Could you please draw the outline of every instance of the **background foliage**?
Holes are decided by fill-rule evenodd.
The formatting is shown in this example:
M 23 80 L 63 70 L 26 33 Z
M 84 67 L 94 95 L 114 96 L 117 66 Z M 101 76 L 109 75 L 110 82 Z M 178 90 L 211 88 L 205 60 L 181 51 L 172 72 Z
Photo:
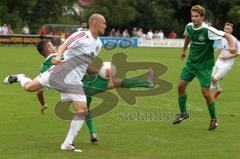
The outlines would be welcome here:
M 209 22 L 215 27 L 219 29 L 222 29 L 225 22 L 229 21 L 233 23 L 235 28 L 234 35 L 239 37 L 237 33 L 240 31 L 240 0 L 207 0 L 209 1 L 201 0 L 124 0 L 95 0 L 95 2 L 89 5 L 82 6 L 85 10 L 84 14 L 78 15 L 72 8 L 74 2 L 79 3 L 77 0 L 26 0 L 22 1 L 12 0 L 0 0 L 0 25 L 7 23 L 11 24 L 14 32 L 20 32 L 21 28 L 27 23 L 30 27 L 32 33 L 37 33 L 38 29 L 41 25 L 50 23 L 55 24 L 61 23 L 62 24 L 79 24 L 87 19 L 92 13 L 101 13 L 106 17 L 109 31 L 112 27 L 120 28 L 122 30 L 126 28 L 130 30 L 134 27 L 142 28 L 146 32 L 150 29 L 157 30 L 162 29 L 165 33 L 169 33 L 172 30 L 176 32 L 181 36 L 185 25 L 191 21 L 190 16 L 190 10 L 192 5 L 199 4 L 204 6 L 207 12 L 206 19 Z

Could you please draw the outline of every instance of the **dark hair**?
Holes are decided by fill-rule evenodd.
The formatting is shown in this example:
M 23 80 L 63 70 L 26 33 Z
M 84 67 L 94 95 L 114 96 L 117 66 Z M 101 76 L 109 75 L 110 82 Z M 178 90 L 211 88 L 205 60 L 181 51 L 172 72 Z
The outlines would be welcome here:
M 226 22 L 224 26 L 229 26 L 233 27 L 233 24 L 229 22 Z
M 48 39 L 44 39 L 42 40 L 38 43 L 36 45 L 38 52 L 43 56 L 44 56 L 45 50 L 45 48 L 46 44 L 50 41 Z

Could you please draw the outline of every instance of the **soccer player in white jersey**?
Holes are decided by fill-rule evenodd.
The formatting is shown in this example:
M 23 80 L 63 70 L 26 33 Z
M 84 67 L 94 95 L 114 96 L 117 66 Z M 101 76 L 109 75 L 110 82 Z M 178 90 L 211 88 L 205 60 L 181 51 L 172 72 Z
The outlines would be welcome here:
M 240 46 L 238 40 L 232 35 L 231 36 L 231 37 L 237 50 L 237 53 L 235 54 L 231 54 L 229 51 L 229 45 L 226 39 L 225 38 L 221 39 L 220 44 L 217 48 L 216 50 L 220 51 L 220 54 L 217 60 L 213 69 L 212 75 L 212 79 L 211 90 L 215 91 L 213 98 L 216 99 L 223 90 L 222 89 L 220 86 L 219 82 L 231 69 L 234 63 L 234 58 L 236 58 L 240 53 Z M 230 33 L 231 35 L 233 30 L 233 24 L 228 22 L 226 22 L 224 28 L 224 32 Z
M 82 126 L 86 117 L 87 113 L 87 108 L 86 97 L 83 90 L 83 85 L 81 81 L 85 73 L 87 68 L 98 54 L 102 46 L 102 44 L 98 36 L 100 34 L 104 34 L 106 27 L 106 23 L 105 19 L 102 15 L 98 14 L 93 14 L 89 19 L 89 31 L 80 31 L 73 34 L 58 48 L 57 55 L 53 60 L 56 66 L 40 75 L 33 80 L 29 78 L 22 74 L 8 76 L 4 80 L 5 83 L 19 82 L 23 88 L 27 91 L 32 92 L 42 89 L 44 87 L 49 87 L 56 90 L 60 92 L 62 101 L 72 101 L 75 109 L 75 114 L 73 119 L 71 123 L 69 131 L 65 140 L 61 146 L 61 149 L 69 151 L 79 152 L 83 151 L 74 146 L 73 143 L 74 138 L 76 137 Z M 60 60 L 64 52 L 65 60 L 63 61 Z

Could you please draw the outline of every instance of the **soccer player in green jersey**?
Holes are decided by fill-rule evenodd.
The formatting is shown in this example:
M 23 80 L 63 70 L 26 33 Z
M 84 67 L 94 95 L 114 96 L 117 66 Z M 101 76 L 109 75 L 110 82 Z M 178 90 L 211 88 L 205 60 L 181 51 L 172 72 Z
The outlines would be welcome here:
M 110 80 L 106 80 L 102 78 L 98 75 L 98 70 L 91 66 L 87 69 L 88 74 L 83 77 L 83 88 L 87 97 L 88 114 L 86 119 L 86 123 L 88 127 L 90 134 L 92 144 L 93 143 L 98 141 L 96 133 L 96 128 L 94 127 L 92 113 L 90 109 L 90 105 L 92 100 L 92 96 L 99 93 L 103 92 L 109 89 L 117 88 L 118 87 L 127 88 L 144 87 L 149 88 L 153 88 L 155 85 L 153 78 L 154 73 L 152 69 L 149 69 L 149 74 L 147 80 L 139 80 L 128 78 L 130 79 L 122 79 L 114 78 Z M 46 71 L 54 65 L 52 61 L 53 58 L 56 57 L 56 53 L 55 55 L 56 50 L 53 45 L 49 40 L 41 40 L 37 45 L 37 49 L 38 51 L 45 59 L 40 69 L 40 73 L 42 73 Z M 38 90 L 37 95 L 38 99 L 41 105 L 41 112 L 42 114 L 46 110 L 47 106 L 44 99 L 43 90 Z M 62 56 L 62 60 L 64 59 Z
M 236 49 L 233 42 L 231 36 L 227 33 L 219 31 L 214 28 L 207 25 L 203 22 L 205 14 L 205 10 L 201 5 L 196 5 L 191 8 L 191 16 L 192 22 L 186 25 L 184 33 L 185 39 L 183 50 L 181 56 L 183 60 L 186 56 L 186 51 L 190 42 L 190 49 L 186 64 L 185 65 L 180 76 L 180 80 L 178 86 L 178 102 L 181 113 L 176 116 L 176 118 L 173 122 L 173 124 L 178 124 L 183 120 L 189 118 L 189 114 L 187 112 L 186 107 L 187 95 L 185 90 L 189 82 L 190 82 L 196 77 L 200 83 L 202 95 L 203 95 L 206 101 L 211 119 L 210 124 L 208 130 L 212 130 L 216 128 L 218 124 L 217 123 L 217 119 L 215 111 L 215 104 L 210 92 L 211 78 L 212 68 L 214 64 L 214 53 L 213 44 L 214 40 L 221 39 L 223 36 L 228 42 L 230 47 L 229 49 L 230 53 L 234 54 L 236 53 Z

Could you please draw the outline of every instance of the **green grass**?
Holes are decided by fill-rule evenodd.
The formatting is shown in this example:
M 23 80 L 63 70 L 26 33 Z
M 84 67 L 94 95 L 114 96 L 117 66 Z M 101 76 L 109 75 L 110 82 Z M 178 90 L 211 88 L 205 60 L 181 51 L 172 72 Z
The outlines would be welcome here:
M 161 158 L 168 159 L 224 159 L 229 158 L 236 159 L 240 158 L 239 152 L 240 146 L 239 142 L 240 134 L 240 128 L 239 124 L 240 118 L 239 95 L 238 90 L 240 90 L 239 77 L 240 63 L 238 58 L 234 67 L 224 80 L 222 86 L 225 91 L 216 102 L 217 112 L 219 120 L 219 127 L 213 132 L 206 131 L 209 125 L 209 116 L 207 107 L 200 92 L 199 83 L 195 80 L 190 84 L 187 90 L 188 96 L 188 106 L 192 111 L 192 120 L 185 121 L 179 125 L 172 125 L 170 120 L 159 120 L 155 121 L 143 120 L 123 120 L 120 115 L 126 112 L 134 114 L 139 112 L 145 114 L 152 112 L 166 112 L 169 114 L 179 111 L 177 101 L 177 85 L 180 72 L 184 64 L 180 59 L 181 49 L 147 48 L 132 48 L 130 49 L 117 49 L 109 51 L 102 49 L 100 56 L 104 61 L 110 60 L 115 53 L 122 52 L 128 55 L 128 62 L 156 62 L 166 65 L 169 70 L 160 78 L 169 81 L 173 84 L 173 89 L 164 94 L 148 97 L 137 97 L 137 101 L 135 105 L 129 105 L 119 97 L 119 102 L 117 106 L 109 112 L 95 118 L 95 123 L 100 141 L 98 145 L 89 143 L 89 133 L 85 124 L 75 141 L 76 145 L 83 149 L 84 153 L 69 153 L 60 150 L 60 146 L 64 139 L 68 130 L 70 121 L 66 121 L 59 118 L 55 115 L 54 110 L 55 105 L 59 99 L 58 93 L 54 91 L 50 91 L 46 92 L 46 100 L 49 107 L 46 114 L 41 115 L 39 111 L 39 106 L 35 93 L 25 93 L 19 85 L 7 85 L 0 83 L 0 158 L 3 159 L 51 159 L 55 158 L 62 159 L 88 158 L 137 159 L 157 159 Z M 33 78 L 37 75 L 40 65 L 43 60 L 34 47 L 30 46 L 0 46 L 0 80 L 10 74 L 19 73 L 23 73 Z M 94 99 L 93 106 L 96 106 L 99 101 Z M 115 90 L 113 93 L 117 94 Z

